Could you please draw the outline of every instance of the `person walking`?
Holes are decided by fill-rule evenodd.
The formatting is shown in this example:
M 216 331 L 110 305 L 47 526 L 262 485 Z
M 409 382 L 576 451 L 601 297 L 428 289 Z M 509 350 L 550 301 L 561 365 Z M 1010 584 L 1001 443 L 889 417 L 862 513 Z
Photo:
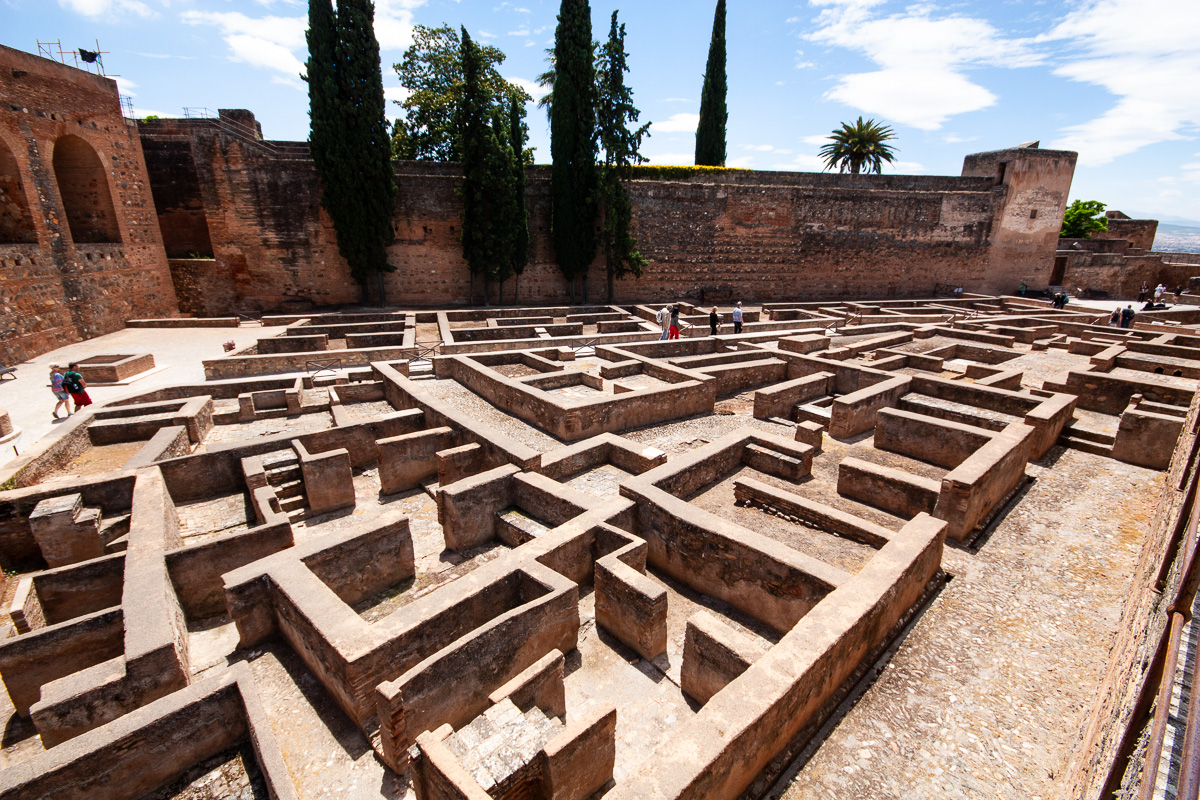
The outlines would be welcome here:
M 680 309 L 678 304 L 670 306 L 669 326 L 668 339 L 673 340 L 679 339 L 679 319 Z
M 1127 305 L 1126 308 L 1121 311 L 1121 318 L 1120 327 L 1125 328 L 1131 328 L 1136 312 L 1132 309 L 1131 305 Z
M 1154 299 L 1156 304 L 1161 301 L 1161 297 L 1166 290 L 1165 284 L 1160 283 L 1154 290 Z
M 739 335 L 742 331 L 743 323 L 743 313 L 740 300 L 739 302 L 738 300 L 733 311 L 733 317 L 734 333 Z
M 1117 306 L 1113 311 L 1109 319 L 1108 325 L 1112 327 L 1119 327 L 1121 319 L 1121 309 Z
M 1027 287 L 1026 282 L 1022 281 L 1018 288 L 1018 293 L 1020 297 L 1024 297 L 1027 291 Z
M 60 366 L 56 364 L 49 365 L 51 383 L 50 388 L 57 401 L 56 405 L 52 412 L 54 419 L 59 419 L 58 412 L 60 408 L 65 408 L 67 418 L 71 415 L 70 395 L 63 387 L 64 379 Z
M 711 310 L 709 315 L 710 335 L 713 336 L 717 335 L 718 330 L 720 323 L 719 315 L 716 307 L 714 306 Z
M 665 305 L 657 311 L 656 319 L 661 328 L 661 332 L 660 341 L 668 339 L 670 314 L 670 306 Z
M 78 362 L 73 362 L 68 365 L 68 370 L 63 377 L 63 387 L 70 395 L 74 403 L 74 409 L 72 413 L 78 412 L 80 408 L 92 404 L 92 401 L 86 390 L 86 382 L 83 377 L 77 370 Z

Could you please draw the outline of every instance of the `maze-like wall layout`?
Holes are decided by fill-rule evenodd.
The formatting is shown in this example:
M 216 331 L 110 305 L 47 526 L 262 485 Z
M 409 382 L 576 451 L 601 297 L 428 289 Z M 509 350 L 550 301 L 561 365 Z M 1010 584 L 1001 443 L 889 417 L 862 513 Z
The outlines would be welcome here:
M 746 309 L 740 334 L 722 308 L 722 331 L 710 336 L 707 310 L 683 305 L 683 338 L 661 342 L 653 305 L 327 314 L 263 319 L 286 332 L 204 363 L 208 382 L 143 392 L 78 414 L 0 475 L 13 488 L 0 493 L 0 559 L 8 577 L 0 670 L 10 707 L 0 755 L 0 798 L 273 797 L 562 798 L 735 798 L 762 795 L 779 776 L 797 792 L 828 769 L 807 745 L 833 749 L 859 722 L 846 708 L 874 708 L 871 681 L 921 643 L 931 604 L 956 602 L 957 575 L 993 547 L 997 527 L 1042 515 L 1036 487 L 1076 464 L 1100 485 L 1112 470 L 1156 492 L 1176 452 L 1190 449 L 1200 357 L 1200 331 L 1171 321 L 1110 328 L 1101 312 L 1054 309 L 1038 299 L 972 296 L 922 301 L 778 304 Z M 1082 703 L 1059 728 L 1087 727 L 1091 709 Z M 1111 657 L 1103 642 L 1092 652 L 1095 683 Z

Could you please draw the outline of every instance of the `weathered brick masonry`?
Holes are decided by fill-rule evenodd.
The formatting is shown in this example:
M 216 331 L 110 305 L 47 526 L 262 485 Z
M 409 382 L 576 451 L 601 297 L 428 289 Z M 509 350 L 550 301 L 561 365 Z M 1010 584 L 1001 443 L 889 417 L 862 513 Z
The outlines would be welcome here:
M 147 316 L 171 316 L 177 314 L 177 303 L 163 248 L 137 132 L 122 116 L 116 84 L 108 79 L 0 45 L 0 347 L 0 361 L 12 364 L 62 345 L 121 329 L 126 319 Z
M 644 277 L 617 282 L 618 301 L 718 297 L 752 300 L 927 296 L 936 283 L 962 285 L 967 291 L 1010 291 L 1023 280 L 1032 285 L 1047 284 L 1076 154 L 1023 148 L 968 156 L 962 177 L 874 176 L 757 172 L 733 172 L 675 180 L 640 180 L 632 183 L 636 233 L 650 264 Z M 360 297 L 337 250 L 332 226 L 317 202 L 317 178 L 304 144 L 256 140 L 254 118 L 244 111 L 223 111 L 219 120 L 158 120 L 140 125 L 166 246 L 172 256 L 201 251 L 203 227 L 215 259 L 171 262 L 183 311 L 212 314 L 353 302 Z M 389 257 L 398 270 L 387 277 L 388 300 L 396 304 L 436 306 L 468 302 L 471 278 L 459 252 L 458 166 L 409 161 L 398 165 L 397 239 Z M 549 235 L 549 168 L 534 167 L 529 170 L 528 204 L 532 237 L 531 262 L 519 283 L 521 302 L 563 302 L 570 292 L 557 269 Z M 599 256 L 589 274 L 590 299 L 604 298 L 604 270 Z

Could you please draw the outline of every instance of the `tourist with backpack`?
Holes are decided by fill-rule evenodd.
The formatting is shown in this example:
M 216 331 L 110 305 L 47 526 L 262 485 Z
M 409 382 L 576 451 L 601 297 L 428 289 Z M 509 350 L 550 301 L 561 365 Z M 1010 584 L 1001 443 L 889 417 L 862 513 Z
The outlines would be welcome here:
M 61 367 L 56 364 L 49 365 L 51 383 L 49 384 L 53 394 L 57 398 L 57 403 L 52 412 L 54 419 L 59 419 L 58 412 L 60 408 L 65 408 L 67 417 L 71 416 L 70 396 L 64 387 L 64 375 L 60 372 Z
M 1136 312 L 1132 309 L 1131 305 L 1127 305 L 1126 308 L 1121 311 L 1121 322 L 1120 327 L 1125 328 L 1131 328 Z
M 82 407 L 93 404 L 86 390 L 86 382 L 83 377 L 77 370 L 78 363 L 73 362 L 68 365 L 68 370 L 63 377 L 63 387 L 70 395 L 74 403 L 74 411 L 77 412 Z

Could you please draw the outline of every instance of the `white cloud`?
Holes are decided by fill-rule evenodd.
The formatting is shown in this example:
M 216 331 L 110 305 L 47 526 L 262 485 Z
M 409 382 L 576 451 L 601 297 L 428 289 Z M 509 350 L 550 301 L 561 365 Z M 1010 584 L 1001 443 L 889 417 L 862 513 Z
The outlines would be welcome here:
M 751 155 L 747 155 L 727 160 L 725 166 L 731 168 L 754 168 L 755 157 Z
M 977 140 L 978 137 L 972 136 L 964 136 L 956 134 L 948 134 L 943 137 L 943 141 L 950 144 L 963 143 L 969 142 Z
M 1048 146 L 1080 151 L 1079 164 L 1093 167 L 1159 142 L 1188 138 L 1200 121 L 1200 53 L 1195 44 L 1200 35 L 1200 4 L 1175 0 L 1096 0 L 1072 11 L 1042 39 L 1059 43 L 1068 53 L 1075 49 L 1080 54 L 1055 68 L 1054 73 L 1077 82 L 1099 85 L 1118 98 L 1113 106 L 1095 119 L 1062 129 L 1060 138 Z
M 819 156 L 807 154 L 796 154 L 791 161 L 777 163 L 771 169 L 786 171 L 800 171 L 819 172 L 824 170 L 825 165 L 823 160 Z
M 660 102 L 673 103 L 693 103 L 694 101 L 690 99 L 686 98 L 672 97 L 665 98 Z
M 128 12 L 143 17 L 150 17 L 155 16 L 155 12 L 147 5 L 137 0 L 58 0 L 61 7 L 93 19 L 107 17 L 124 12 Z
M 805 144 L 821 146 L 828 143 L 830 137 L 829 134 L 823 134 L 821 135 L 813 135 L 804 137 L 800 140 Z
M 136 89 L 138 88 L 138 84 L 129 78 L 121 77 L 117 81 L 118 85 L 118 89 L 120 93 L 134 98 L 137 94 Z
M 654 155 L 647 155 L 648 163 L 652 165 L 681 166 L 689 166 L 694 165 L 694 153 L 665 153 Z
M 1029 40 L 1006 38 L 985 20 L 960 15 L 935 16 L 933 5 L 914 5 L 897 14 L 881 15 L 875 9 L 883 0 L 809 0 L 813 6 L 825 6 L 816 19 L 817 29 L 804 37 L 809 41 L 860 51 L 881 68 L 875 71 L 842 76 L 826 96 L 867 113 L 926 130 L 938 129 L 951 116 L 990 107 L 998 98 L 984 87 L 970 81 L 964 73 L 973 66 L 986 65 L 1010 68 L 1034 66 L 1044 61 Z
M 541 85 L 533 81 L 517 77 L 506 77 L 505 80 L 525 90 L 535 101 L 539 100 L 549 92 L 549 88 Z
M 680 112 L 673 115 L 666 120 L 661 122 L 652 122 L 652 130 L 654 133 L 677 132 L 695 133 L 700 118 L 698 114 Z
M 204 12 L 195 10 L 183 12 L 182 19 L 185 23 L 195 25 L 211 25 L 219 28 L 223 36 L 242 36 L 272 43 L 292 51 L 306 49 L 305 32 L 307 28 L 307 19 L 303 16 L 291 17 L 269 16 L 258 18 L 253 18 L 239 12 Z
M 507 35 L 511 36 L 528 37 L 530 34 L 530 30 L 528 26 L 524 26 L 514 31 L 509 31 Z
M 741 145 L 742 149 L 754 151 L 769 152 L 774 150 L 773 145 Z
M 225 40 L 233 54 L 232 59 L 281 73 L 279 77 L 291 84 L 300 85 L 299 75 L 304 71 L 304 64 L 285 46 L 260 38 L 244 34 L 226 35 Z

